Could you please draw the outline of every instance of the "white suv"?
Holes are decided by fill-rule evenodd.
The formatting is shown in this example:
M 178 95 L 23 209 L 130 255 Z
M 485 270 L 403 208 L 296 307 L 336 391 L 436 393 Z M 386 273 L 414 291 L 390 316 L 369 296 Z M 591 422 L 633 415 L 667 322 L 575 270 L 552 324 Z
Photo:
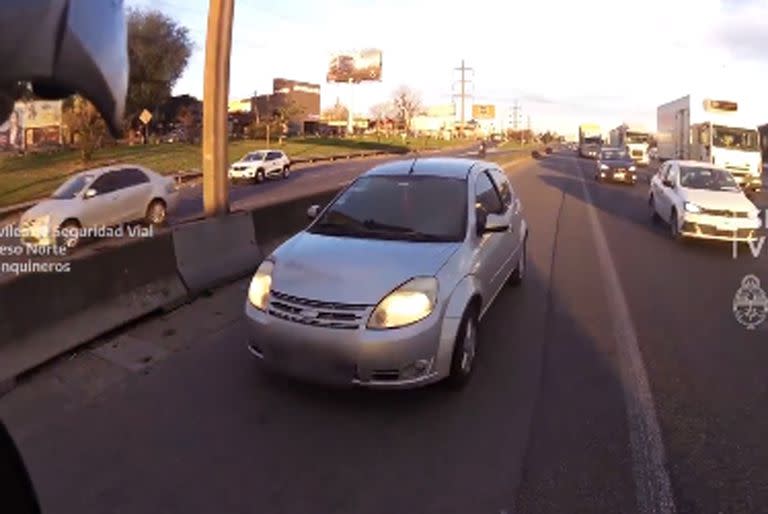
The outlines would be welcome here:
M 260 183 L 267 178 L 279 177 L 286 179 L 290 174 L 290 168 L 291 162 L 284 152 L 277 150 L 259 150 L 247 154 L 238 161 L 231 165 L 228 174 L 230 179 L 234 180 L 243 179 Z
M 663 164 L 657 174 L 651 179 L 648 203 L 653 221 L 663 221 L 669 224 L 672 236 L 676 239 L 684 237 L 745 242 L 757 240 L 759 236 L 758 232 L 762 225 L 758 208 L 748 199 L 730 172 L 708 163 L 693 161 L 679 161 L 673 160 Z

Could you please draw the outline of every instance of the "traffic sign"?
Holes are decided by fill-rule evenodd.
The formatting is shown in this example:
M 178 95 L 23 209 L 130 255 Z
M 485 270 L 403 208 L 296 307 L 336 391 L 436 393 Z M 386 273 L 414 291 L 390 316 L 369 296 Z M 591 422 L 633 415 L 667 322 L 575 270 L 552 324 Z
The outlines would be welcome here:
M 152 115 L 147 109 L 144 109 L 140 115 L 139 118 L 142 123 L 146 125 L 150 122 L 153 116 Z

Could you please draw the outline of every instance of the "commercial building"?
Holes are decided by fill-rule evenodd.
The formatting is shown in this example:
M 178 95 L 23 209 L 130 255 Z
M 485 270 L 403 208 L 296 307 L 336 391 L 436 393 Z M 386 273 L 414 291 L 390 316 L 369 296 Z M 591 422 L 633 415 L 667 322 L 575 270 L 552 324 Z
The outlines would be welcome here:
M 279 78 L 274 78 L 273 83 L 273 93 L 255 96 L 252 100 L 252 111 L 258 120 L 271 119 L 278 116 L 282 113 L 286 116 L 289 134 L 299 134 L 316 133 L 319 129 L 321 109 L 320 85 L 304 82 Z
M 62 127 L 62 114 L 63 104 L 61 100 L 50 101 L 36 100 L 27 102 L 21 101 L 17 102 L 8 120 L 0 125 L 0 150 L 24 150 L 51 145 L 58 145 L 62 143 L 63 132 Z

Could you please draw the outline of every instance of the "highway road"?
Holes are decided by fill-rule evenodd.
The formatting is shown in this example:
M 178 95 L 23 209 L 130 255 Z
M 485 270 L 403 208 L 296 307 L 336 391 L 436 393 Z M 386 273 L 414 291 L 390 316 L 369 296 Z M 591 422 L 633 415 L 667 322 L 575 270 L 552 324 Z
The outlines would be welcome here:
M 248 357 L 242 310 L 248 281 L 240 281 L 175 312 L 140 323 L 41 369 L 0 400 L 0 413 L 18 440 L 47 513 L 393 513 L 753 513 L 768 512 L 768 322 L 750 331 L 736 321 L 731 303 L 743 277 L 752 273 L 768 283 L 768 254 L 753 258 L 746 249 L 734 260 L 730 244 L 678 243 L 651 222 L 645 202 L 647 183 L 632 187 L 594 183 L 588 162 L 561 151 L 545 159 L 514 164 L 507 171 L 524 204 L 531 230 L 528 277 L 522 288 L 505 290 L 483 320 L 476 374 L 466 390 L 454 394 L 440 387 L 393 393 L 319 389 L 267 374 Z

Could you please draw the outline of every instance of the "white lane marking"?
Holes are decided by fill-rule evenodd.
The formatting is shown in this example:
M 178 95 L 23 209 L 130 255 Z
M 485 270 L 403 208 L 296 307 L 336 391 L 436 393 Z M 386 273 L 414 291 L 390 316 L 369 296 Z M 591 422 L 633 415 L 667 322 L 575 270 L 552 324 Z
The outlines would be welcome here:
M 578 177 L 584 191 L 592 229 L 601 268 L 604 272 L 604 284 L 607 297 L 612 313 L 613 327 L 624 394 L 633 466 L 633 471 L 639 512 L 643 514 L 672 514 L 676 512 L 670 481 L 666 468 L 665 452 L 652 394 L 642 356 L 639 350 L 637 337 L 626 300 L 604 231 L 597 216 L 596 210 L 579 162 L 577 161 Z

